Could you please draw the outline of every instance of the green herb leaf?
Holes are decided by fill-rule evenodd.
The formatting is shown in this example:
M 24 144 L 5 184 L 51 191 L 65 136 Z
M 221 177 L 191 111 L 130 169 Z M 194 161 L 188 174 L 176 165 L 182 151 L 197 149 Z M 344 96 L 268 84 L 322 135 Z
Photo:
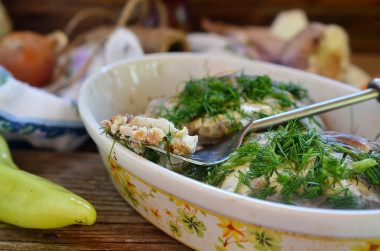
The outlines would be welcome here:
M 353 197 L 349 190 L 350 189 L 345 189 L 341 192 L 333 195 L 330 195 L 326 201 L 325 200 L 324 206 L 330 207 L 334 209 L 353 209 L 357 208 L 359 204 L 358 204 L 357 200 Z

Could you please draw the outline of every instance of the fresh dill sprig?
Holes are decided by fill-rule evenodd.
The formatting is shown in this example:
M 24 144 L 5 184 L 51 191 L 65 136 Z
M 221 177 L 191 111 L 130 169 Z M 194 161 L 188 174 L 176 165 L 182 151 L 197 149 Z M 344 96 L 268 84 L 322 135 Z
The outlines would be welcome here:
M 158 163 L 160 159 L 160 156 L 158 152 L 154 150 L 149 148 L 145 148 L 145 150 L 142 156 L 146 159 L 153 162 L 154 163 Z
M 314 199 L 320 196 L 327 196 L 326 206 L 334 208 L 354 208 L 359 204 L 349 191 L 340 181 L 347 179 L 356 179 L 360 177 L 366 179 L 368 183 L 378 185 L 380 181 L 380 151 L 372 151 L 367 154 L 354 152 L 334 142 L 330 144 L 314 129 L 304 130 L 297 121 L 291 121 L 282 128 L 271 130 L 265 134 L 267 139 L 266 143 L 259 143 L 253 139 L 243 145 L 231 154 L 230 159 L 223 164 L 209 171 L 206 182 L 215 185 L 221 185 L 226 177 L 238 166 L 243 166 L 249 167 L 247 172 L 239 172 L 239 183 L 236 188 L 236 192 L 242 183 L 251 189 L 251 196 L 259 198 L 265 198 L 276 192 L 280 194 L 280 201 L 289 204 L 297 204 L 296 198 L 305 199 Z M 251 181 L 260 177 L 267 181 L 264 187 L 251 187 Z M 349 155 L 354 160 L 349 167 L 346 159 Z M 326 194 L 326 191 L 335 191 L 332 195 Z M 331 153 L 333 152 L 342 153 L 337 155 Z
M 268 186 L 267 187 L 259 188 L 253 188 L 248 196 L 260 199 L 265 199 L 270 196 L 274 194 L 276 190 L 276 187 Z
M 164 138 L 164 140 L 166 144 L 166 154 L 168 162 L 171 167 L 173 167 L 173 165 L 171 161 L 171 155 L 170 157 L 171 151 L 171 141 L 175 134 L 170 131 L 170 127 L 169 126 L 169 130 L 168 132 Z
M 207 177 L 209 173 L 209 169 L 202 166 L 190 165 L 188 167 L 183 170 L 182 170 L 181 174 L 187 177 L 200 181 L 205 182 L 205 177 Z
M 353 164 L 352 169 L 348 170 L 348 176 L 352 176 L 359 175 L 363 176 L 364 180 L 365 178 L 369 184 L 380 185 L 380 150 L 375 151 L 371 151 L 367 154 L 355 152 L 338 144 L 332 144 L 332 148 L 336 151 L 341 152 L 347 154 L 354 160 Z
M 242 89 L 242 96 L 247 100 L 261 102 L 267 97 L 270 96 L 276 98 L 279 102 L 282 107 L 289 107 L 296 104 L 289 94 L 292 94 L 295 99 L 301 99 L 307 97 L 307 91 L 301 87 L 290 82 L 289 84 L 282 83 L 278 83 L 271 80 L 270 76 L 250 76 L 243 73 L 239 76 L 235 78 L 238 86 Z
M 183 91 L 173 97 L 167 98 L 176 100 L 174 106 L 166 107 L 165 102 L 159 107 L 157 117 L 162 117 L 174 123 L 177 127 L 190 122 L 197 118 L 212 118 L 218 115 L 225 115 L 231 124 L 232 130 L 227 133 L 232 133 L 241 127 L 240 122 L 236 120 L 232 113 L 233 112 L 240 114 L 241 119 L 252 116 L 252 114 L 246 114 L 240 107 L 242 102 L 257 102 L 262 103 L 266 97 L 272 97 L 276 99 L 280 107 L 285 108 L 292 106 L 296 106 L 295 99 L 301 99 L 307 96 L 307 91 L 293 83 L 286 84 L 284 83 L 277 83 L 273 81 L 267 76 L 249 76 L 243 73 L 230 76 L 220 77 L 209 76 L 201 79 L 192 79 L 184 83 Z
M 194 80 L 194 79 L 187 81 L 183 90 L 180 94 L 176 96 L 178 100 L 176 105 L 172 108 L 161 107 L 158 117 L 166 118 L 177 126 L 189 122 L 198 117 L 203 117 L 207 114 L 208 117 L 212 117 L 220 114 L 224 114 L 231 110 L 236 111 L 240 109 L 239 91 L 235 85 L 229 84 L 223 79 L 212 77 L 206 77 L 206 78 Z
M 358 208 L 359 204 L 358 202 L 353 196 L 351 192 L 348 188 L 346 188 L 334 194 L 328 196 L 327 200 L 324 202 L 323 206 L 328 207 L 330 207 L 334 209 L 354 209 Z
M 234 169 L 232 168 L 226 168 L 222 165 L 218 166 L 212 167 L 207 168 L 208 171 L 206 177 L 203 178 L 204 181 L 209 184 L 215 186 L 220 186 L 227 176 L 233 172 L 234 172 Z

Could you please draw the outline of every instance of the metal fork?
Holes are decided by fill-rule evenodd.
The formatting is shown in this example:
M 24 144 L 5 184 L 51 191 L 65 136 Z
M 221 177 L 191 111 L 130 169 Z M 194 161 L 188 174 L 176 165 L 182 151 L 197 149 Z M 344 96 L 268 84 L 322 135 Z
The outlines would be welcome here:
M 291 120 L 298 119 L 320 114 L 332 110 L 376 98 L 380 103 L 380 78 L 371 79 L 367 89 L 359 92 L 336 98 L 324 101 L 271 116 L 264 118 L 255 120 L 250 124 L 243 128 L 235 134 L 227 138 L 218 144 L 206 146 L 202 149 L 197 151 L 187 158 L 171 153 L 170 152 L 170 157 L 174 158 L 200 166 L 212 166 L 220 164 L 228 159 L 230 154 L 241 145 L 245 136 L 249 133 L 278 125 Z M 146 146 L 161 153 L 167 154 L 167 151 L 153 146 Z

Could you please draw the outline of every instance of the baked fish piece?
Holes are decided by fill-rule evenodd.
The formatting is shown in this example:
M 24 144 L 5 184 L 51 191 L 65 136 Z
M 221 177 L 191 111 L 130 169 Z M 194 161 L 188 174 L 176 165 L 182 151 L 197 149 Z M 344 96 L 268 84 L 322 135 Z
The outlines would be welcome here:
M 104 120 L 100 123 L 104 125 L 105 131 L 116 141 L 120 142 L 131 150 L 139 154 L 144 154 L 146 150 L 145 145 L 151 145 L 165 149 L 169 148 L 171 152 L 181 156 L 189 156 L 195 151 L 198 139 L 198 136 L 190 136 L 186 127 L 185 127 L 180 130 L 175 127 L 174 124 L 163 118 L 156 119 L 140 116 L 135 116 L 126 114 L 124 115 L 115 115 L 109 120 Z
M 175 126 L 188 128 L 190 135 L 198 135 L 200 144 L 208 144 L 216 143 L 221 139 L 229 135 L 234 133 L 253 120 L 289 110 L 305 105 L 307 101 L 307 91 L 298 85 L 290 82 L 288 83 L 273 81 L 269 76 L 252 76 L 241 73 L 238 73 L 221 77 L 211 76 L 199 79 L 191 79 L 185 82 L 183 90 L 174 96 L 161 99 L 155 99 L 148 106 L 145 115 L 149 117 L 164 118 L 174 123 Z M 304 119 L 303 122 L 307 126 L 322 128 L 321 122 L 314 119 Z
M 302 129 L 293 121 L 282 128 L 265 133 L 251 135 L 241 147 L 235 151 L 227 162 L 217 167 L 210 169 L 203 179 L 208 183 L 226 190 L 257 198 L 283 203 L 309 207 L 341 209 L 367 209 L 380 208 L 380 144 L 376 142 L 360 137 L 345 133 L 328 131 L 318 131 L 314 129 L 306 130 Z

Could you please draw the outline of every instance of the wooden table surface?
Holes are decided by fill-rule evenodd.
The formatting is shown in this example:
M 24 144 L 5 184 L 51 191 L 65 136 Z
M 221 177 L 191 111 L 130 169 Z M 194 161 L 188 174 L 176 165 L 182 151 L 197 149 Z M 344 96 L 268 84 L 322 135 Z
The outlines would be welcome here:
M 143 218 L 123 200 L 115 190 L 97 153 L 90 140 L 90 148 L 72 153 L 63 153 L 26 148 L 10 145 L 13 157 L 18 166 L 22 169 L 46 178 L 65 187 L 86 199 L 94 206 L 98 214 L 97 222 L 91 226 L 70 226 L 62 228 L 49 230 L 25 229 L 0 222 L 0 250 L 190 250 L 190 248 L 170 237 Z M 353 62 L 364 69 L 371 75 L 380 74 L 380 55 L 357 54 L 353 58 Z
M 91 226 L 82 226 L 76 225 L 55 229 L 46 230 L 32 229 L 25 229 L 0 222 L 0 250 L 166 250 L 191 250 L 191 249 L 172 238 L 151 224 L 140 215 L 122 199 L 114 188 L 101 161 L 100 156 L 95 152 L 60 153 L 50 151 L 30 150 L 15 150 L 11 152 L 17 165 L 24 170 L 46 178 L 65 187 L 89 201 L 96 209 L 98 216 L 96 223 Z

